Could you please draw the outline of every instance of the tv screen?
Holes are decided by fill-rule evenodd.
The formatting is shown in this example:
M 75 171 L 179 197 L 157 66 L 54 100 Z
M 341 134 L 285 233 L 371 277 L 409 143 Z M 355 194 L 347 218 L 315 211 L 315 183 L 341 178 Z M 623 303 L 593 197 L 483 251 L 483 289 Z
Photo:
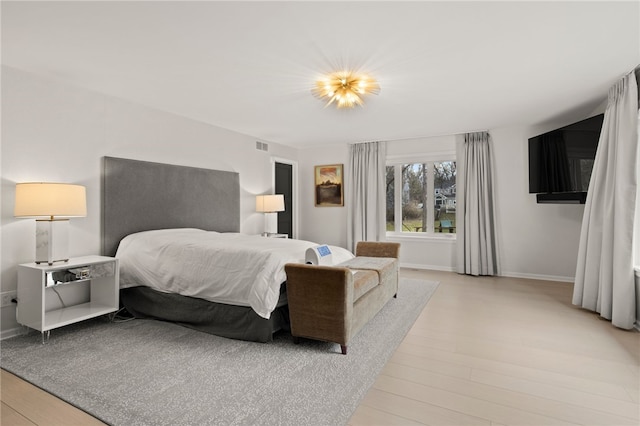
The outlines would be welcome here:
M 573 124 L 533 137 L 529 139 L 529 193 L 556 193 L 587 192 L 592 169 L 604 117 L 604 113 Z M 557 195 L 554 199 L 562 199 Z

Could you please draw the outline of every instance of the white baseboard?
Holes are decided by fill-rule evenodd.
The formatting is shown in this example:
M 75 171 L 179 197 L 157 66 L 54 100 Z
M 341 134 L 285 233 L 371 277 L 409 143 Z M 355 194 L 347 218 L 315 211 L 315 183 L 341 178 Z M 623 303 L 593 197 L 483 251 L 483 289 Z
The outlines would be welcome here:
M 499 275 L 505 277 L 520 278 L 531 279 L 549 281 L 567 282 L 571 282 L 571 283 L 575 282 L 575 277 L 559 276 L 546 275 L 534 274 L 523 273 L 511 272 L 504 272 Z
M 2 340 L 17 336 L 23 334 L 24 334 L 24 330 L 21 326 L 16 328 L 12 328 L 7 330 L 2 330 L 0 333 L 0 340 Z
M 574 282 L 574 277 L 558 276 L 545 275 L 510 272 L 504 272 L 497 276 L 516 278 L 532 279 L 545 281 Z M 447 267 L 439 265 L 426 265 L 422 264 L 400 263 L 400 268 L 405 268 L 423 270 L 431 270 L 451 272 L 457 272 L 454 267 Z
M 401 267 L 399 268 L 404 268 L 424 270 L 434 270 L 439 271 L 456 272 L 454 267 L 446 267 L 439 265 L 429 265 L 419 264 L 403 263 L 401 262 L 399 266 Z

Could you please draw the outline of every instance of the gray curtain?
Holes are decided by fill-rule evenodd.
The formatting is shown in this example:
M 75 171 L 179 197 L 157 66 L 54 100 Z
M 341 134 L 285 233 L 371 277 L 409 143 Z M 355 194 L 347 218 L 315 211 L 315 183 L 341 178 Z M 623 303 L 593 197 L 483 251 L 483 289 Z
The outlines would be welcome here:
M 625 329 L 631 329 L 636 319 L 635 305 L 636 301 L 633 263 L 634 241 L 634 218 L 637 214 L 636 209 L 638 166 L 638 87 L 634 73 L 629 73 L 614 85 L 609 91 L 607 107 L 593 168 L 583 217 L 573 297 L 573 304 L 599 313 L 603 317 L 612 321 L 613 325 Z M 636 251 L 639 244 L 635 241 Z
M 457 200 L 456 204 L 457 248 L 457 271 L 464 274 L 475 275 L 495 275 L 499 273 L 496 243 L 495 223 L 490 144 L 490 137 L 487 132 L 465 133 L 464 142 L 459 142 L 457 148 Z
M 350 145 L 349 150 L 349 172 L 346 184 L 347 188 L 346 196 L 347 204 L 347 248 L 354 251 L 357 241 L 384 241 L 386 232 L 386 203 L 385 194 L 386 146 L 385 142 L 370 142 Z

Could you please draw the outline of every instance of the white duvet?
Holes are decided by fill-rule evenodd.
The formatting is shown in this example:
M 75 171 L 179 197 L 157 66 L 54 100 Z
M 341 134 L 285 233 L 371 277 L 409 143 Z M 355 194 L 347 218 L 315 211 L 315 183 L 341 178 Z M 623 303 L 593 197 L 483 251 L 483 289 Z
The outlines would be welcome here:
M 235 233 L 221 233 L 196 229 L 167 229 L 141 232 L 129 235 L 120 242 L 116 255 L 120 262 L 120 287 L 125 288 L 143 285 L 161 291 L 201 298 L 209 301 L 250 307 L 263 318 L 268 318 L 278 302 L 281 284 L 287 280 L 284 268 L 285 263 L 304 263 L 306 249 L 317 244 L 307 241 L 246 235 Z M 353 254 L 344 248 L 330 246 L 335 264 L 354 258 Z

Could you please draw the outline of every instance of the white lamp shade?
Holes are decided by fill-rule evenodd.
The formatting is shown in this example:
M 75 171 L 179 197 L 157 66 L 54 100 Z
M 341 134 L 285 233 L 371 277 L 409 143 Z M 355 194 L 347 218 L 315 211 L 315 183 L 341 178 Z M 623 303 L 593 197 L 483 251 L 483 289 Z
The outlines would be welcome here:
M 280 194 L 276 194 L 274 195 L 260 195 L 256 196 L 256 212 L 269 213 L 284 211 L 285 210 L 284 201 L 284 195 Z
M 36 183 L 20 183 L 16 184 L 16 191 L 14 217 L 83 217 L 87 215 L 86 200 L 86 190 L 84 186 L 71 184 L 38 182 Z

